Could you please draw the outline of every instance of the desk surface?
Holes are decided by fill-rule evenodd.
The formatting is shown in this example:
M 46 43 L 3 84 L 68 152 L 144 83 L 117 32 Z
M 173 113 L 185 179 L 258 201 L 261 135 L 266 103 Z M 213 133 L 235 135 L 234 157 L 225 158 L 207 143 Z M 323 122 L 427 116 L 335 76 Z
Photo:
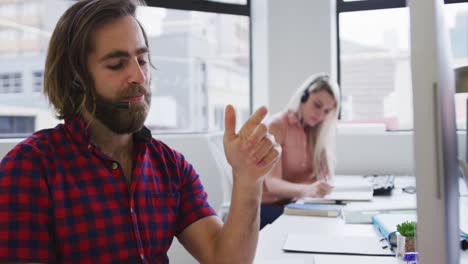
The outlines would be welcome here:
M 272 264 L 295 263 L 306 264 L 345 263 L 352 264 L 356 263 L 363 264 L 373 264 L 377 263 L 382 264 L 394 264 L 399 263 L 397 259 L 393 257 L 378 257 L 360 256 L 344 255 L 322 254 L 298 253 L 284 252 L 282 249 L 288 233 L 335 235 L 345 234 L 348 235 L 370 236 L 378 239 L 379 235 L 374 228 L 372 224 L 345 224 L 344 220 L 340 217 L 318 217 L 302 216 L 282 215 L 272 224 L 265 227 L 261 230 L 256 254 L 255 263 L 260 264 L 268 263 Z M 461 224 L 468 218 L 468 196 L 461 197 L 460 206 L 463 213 L 461 215 Z M 410 194 L 401 194 L 401 187 L 397 185 L 391 198 L 378 197 L 377 201 L 384 199 L 397 199 L 394 197 L 400 197 L 402 198 Z M 460 264 L 468 264 L 468 251 L 462 251 Z

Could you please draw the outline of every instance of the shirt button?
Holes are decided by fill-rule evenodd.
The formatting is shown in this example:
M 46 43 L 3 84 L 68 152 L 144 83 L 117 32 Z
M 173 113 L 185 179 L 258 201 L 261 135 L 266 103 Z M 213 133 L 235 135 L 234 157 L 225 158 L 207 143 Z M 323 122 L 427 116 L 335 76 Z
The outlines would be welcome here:
M 88 144 L 87 148 L 90 149 L 92 148 L 92 145 L 90 144 Z
M 142 260 L 146 259 L 145 258 L 143 254 L 140 254 L 140 259 Z
M 134 214 L 134 209 L 132 208 L 134 207 L 130 208 L 130 213 L 133 214 Z
M 117 162 L 113 162 L 111 166 L 112 170 L 113 168 L 114 170 L 118 168 L 118 166 Z

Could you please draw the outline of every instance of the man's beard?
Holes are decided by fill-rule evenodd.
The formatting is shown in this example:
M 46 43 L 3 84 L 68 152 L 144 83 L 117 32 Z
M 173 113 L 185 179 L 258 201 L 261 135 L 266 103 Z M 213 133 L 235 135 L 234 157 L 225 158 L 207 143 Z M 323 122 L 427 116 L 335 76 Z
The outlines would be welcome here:
M 108 128 L 116 134 L 127 134 L 136 132 L 142 129 L 148 113 L 151 101 L 151 94 L 150 90 L 142 86 L 134 86 L 128 87 L 123 94 L 119 95 L 116 101 L 105 98 L 96 92 L 94 116 Z M 130 103 L 129 108 L 118 107 L 117 103 L 121 102 L 125 97 L 134 96 L 137 94 L 144 94 L 144 102 Z M 88 112 L 92 113 L 92 109 L 89 104 L 87 107 Z

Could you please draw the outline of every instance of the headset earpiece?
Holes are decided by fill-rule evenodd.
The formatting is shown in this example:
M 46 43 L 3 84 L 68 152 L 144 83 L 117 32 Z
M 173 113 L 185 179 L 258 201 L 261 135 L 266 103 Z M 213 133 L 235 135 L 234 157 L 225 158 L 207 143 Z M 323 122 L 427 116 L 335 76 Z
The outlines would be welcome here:
M 74 74 L 72 82 L 72 86 L 76 88 L 77 89 L 78 89 L 82 90 L 82 86 L 81 83 L 78 78 L 76 74 Z
M 303 93 L 300 100 L 301 103 L 305 103 L 308 99 L 309 95 L 309 90 L 311 86 L 318 82 L 322 80 L 328 80 L 329 76 L 327 75 L 320 75 L 311 82 L 303 92 Z
M 300 103 L 305 103 L 307 100 L 309 96 L 309 92 L 308 88 L 310 87 L 307 87 L 307 89 L 305 89 L 302 95 L 300 101 L 302 102 Z

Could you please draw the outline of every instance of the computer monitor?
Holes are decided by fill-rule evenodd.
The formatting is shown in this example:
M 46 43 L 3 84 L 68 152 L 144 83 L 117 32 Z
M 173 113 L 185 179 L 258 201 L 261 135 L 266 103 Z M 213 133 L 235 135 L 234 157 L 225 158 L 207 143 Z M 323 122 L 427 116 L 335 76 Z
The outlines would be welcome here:
M 415 170 L 417 189 L 417 249 L 420 254 L 420 261 L 425 264 L 454 263 L 459 263 L 460 259 L 459 232 L 459 194 L 458 189 L 459 175 L 457 157 L 457 145 L 454 102 L 454 74 L 452 68 L 448 31 L 445 27 L 443 16 L 443 0 L 409 0 L 410 13 L 411 61 L 414 111 L 414 140 Z

